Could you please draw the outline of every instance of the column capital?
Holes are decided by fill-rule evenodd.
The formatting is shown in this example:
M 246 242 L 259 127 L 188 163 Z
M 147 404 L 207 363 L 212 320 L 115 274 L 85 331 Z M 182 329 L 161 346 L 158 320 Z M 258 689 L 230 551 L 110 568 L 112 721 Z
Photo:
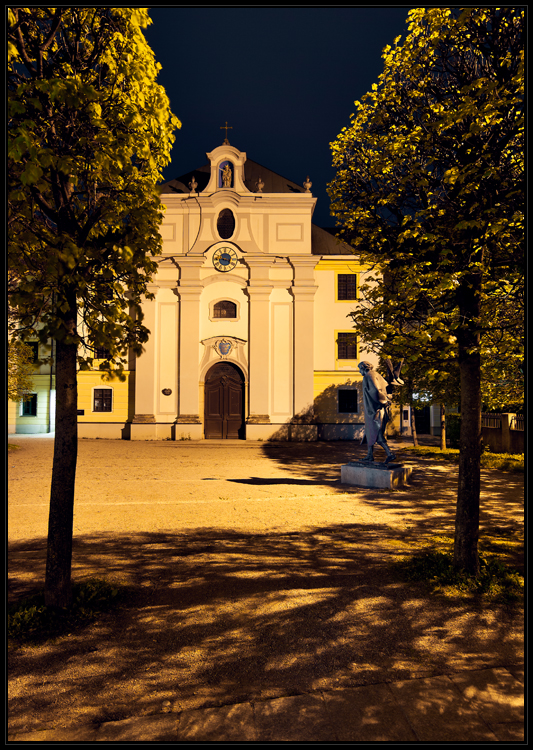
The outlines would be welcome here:
M 197 255 L 190 255 L 176 256 L 178 264 L 182 267 L 196 267 L 201 268 L 205 263 L 205 257 L 202 253 Z
M 318 288 L 317 286 L 293 286 L 289 288 L 290 295 L 291 294 L 295 301 L 313 301 L 315 295 Z
M 181 300 L 187 300 L 194 301 L 199 299 L 204 287 L 196 284 L 186 285 L 180 285 L 175 289 L 175 292 Z
M 270 299 L 270 295 L 274 287 L 271 285 L 266 285 L 260 284 L 255 285 L 251 284 L 242 290 L 246 293 L 251 300 L 258 301 L 262 300 L 267 301 Z
M 310 255 L 304 255 L 300 256 L 292 255 L 288 258 L 290 264 L 294 266 L 304 266 L 315 267 L 320 261 L 322 256 Z

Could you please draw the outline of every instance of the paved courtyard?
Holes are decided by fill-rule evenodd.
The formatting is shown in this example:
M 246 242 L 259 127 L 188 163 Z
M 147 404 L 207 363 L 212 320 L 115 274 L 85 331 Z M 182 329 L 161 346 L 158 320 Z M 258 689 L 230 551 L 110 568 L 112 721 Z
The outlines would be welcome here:
M 137 442 L 80 440 L 74 522 L 73 578 L 77 580 L 95 575 L 122 583 L 130 593 L 123 607 L 82 631 L 42 646 L 22 648 L 10 654 L 10 733 L 91 722 L 109 722 L 164 712 L 196 711 L 343 689 L 446 676 L 469 670 L 520 669 L 523 662 L 523 624 L 521 608 L 463 600 L 441 601 L 398 579 L 390 563 L 408 551 L 411 542 L 436 535 L 453 536 L 456 486 L 456 466 L 426 458 L 408 460 L 415 467 L 411 486 L 400 491 L 366 490 L 340 484 L 340 465 L 362 454 L 354 443 L 279 444 L 230 442 Z M 53 445 L 51 438 L 9 436 L 19 449 L 8 454 L 9 488 L 8 530 L 10 599 L 32 591 L 44 578 L 48 498 Z M 516 538 L 523 528 L 523 476 L 493 471 L 483 471 L 481 530 Z

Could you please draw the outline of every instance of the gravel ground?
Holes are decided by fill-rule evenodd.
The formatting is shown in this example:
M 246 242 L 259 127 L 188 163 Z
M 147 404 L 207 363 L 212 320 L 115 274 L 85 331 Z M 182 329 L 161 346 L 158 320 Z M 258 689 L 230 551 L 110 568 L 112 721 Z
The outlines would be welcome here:
M 390 565 L 414 541 L 436 534 L 453 536 L 457 477 L 455 465 L 426 458 L 408 458 L 414 469 L 412 485 L 399 491 L 367 490 L 340 484 L 340 465 L 363 455 L 354 443 L 273 444 L 232 442 L 144 442 L 80 440 L 74 520 L 73 578 L 78 581 L 95 575 L 126 585 L 129 594 L 121 608 L 80 631 L 43 645 L 17 648 L 8 653 L 10 733 L 94 721 L 310 692 L 317 690 L 523 663 L 523 616 L 522 607 L 428 597 L 421 586 L 400 581 Z M 48 499 L 53 447 L 52 438 L 9 436 L 20 449 L 8 453 L 9 489 L 8 521 L 9 597 L 12 601 L 42 585 L 45 565 Z M 522 475 L 487 470 L 482 472 L 481 533 L 523 534 L 524 486 Z

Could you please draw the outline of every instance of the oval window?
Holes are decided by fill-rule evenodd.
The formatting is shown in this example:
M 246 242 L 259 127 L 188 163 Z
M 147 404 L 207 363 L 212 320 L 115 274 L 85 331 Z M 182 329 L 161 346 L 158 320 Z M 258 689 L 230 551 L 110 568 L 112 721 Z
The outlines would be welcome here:
M 235 219 L 231 209 L 223 209 L 218 216 L 217 225 L 217 229 L 219 236 L 223 239 L 229 239 L 233 234 L 235 230 Z

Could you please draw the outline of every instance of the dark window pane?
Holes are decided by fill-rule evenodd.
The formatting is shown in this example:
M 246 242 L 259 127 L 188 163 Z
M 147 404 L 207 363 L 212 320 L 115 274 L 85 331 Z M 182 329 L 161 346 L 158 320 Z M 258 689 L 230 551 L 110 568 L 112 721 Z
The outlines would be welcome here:
M 112 412 L 112 389 L 94 389 L 94 412 Z
M 233 234 L 235 230 L 235 219 L 231 210 L 229 209 L 223 209 L 218 216 L 217 225 L 217 230 L 221 239 L 229 239 Z
M 358 413 L 358 394 L 356 389 L 338 389 L 338 395 L 339 413 Z
M 38 363 L 39 355 L 39 343 L 37 342 L 29 342 L 27 344 L 32 351 L 33 353 L 32 363 L 36 364 Z
M 338 274 L 338 300 L 355 300 L 357 297 L 357 274 Z
M 37 416 L 37 394 L 33 394 L 29 400 L 23 401 L 22 406 L 22 416 Z
M 236 304 L 230 301 L 224 300 L 226 301 L 217 302 L 214 306 L 213 310 L 213 314 L 214 318 L 236 318 Z
M 337 342 L 338 346 L 338 359 L 357 359 L 357 339 L 355 333 L 339 333 Z

